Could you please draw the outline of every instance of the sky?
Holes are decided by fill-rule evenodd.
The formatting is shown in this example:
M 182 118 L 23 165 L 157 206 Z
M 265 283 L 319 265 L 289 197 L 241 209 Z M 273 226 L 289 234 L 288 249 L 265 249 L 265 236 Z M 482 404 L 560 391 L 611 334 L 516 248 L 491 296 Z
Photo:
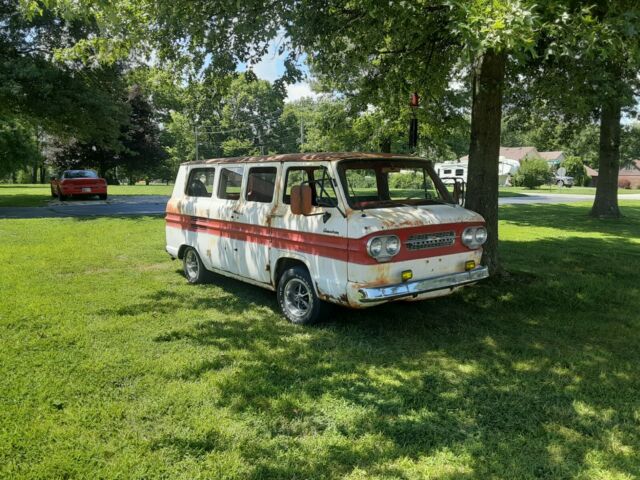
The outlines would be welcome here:
M 284 61 L 288 53 L 285 51 L 282 55 L 278 55 L 277 50 L 279 39 L 275 38 L 269 44 L 268 53 L 264 56 L 260 62 L 253 67 L 253 72 L 261 79 L 272 82 L 281 77 L 284 72 Z M 297 100 L 301 98 L 308 97 L 317 98 L 318 94 L 314 93 L 306 80 L 295 84 L 287 85 L 287 96 L 286 101 L 289 102 Z M 308 67 L 303 62 L 302 69 L 305 74 L 309 75 Z M 246 65 L 241 65 L 237 68 L 240 72 L 246 70 Z

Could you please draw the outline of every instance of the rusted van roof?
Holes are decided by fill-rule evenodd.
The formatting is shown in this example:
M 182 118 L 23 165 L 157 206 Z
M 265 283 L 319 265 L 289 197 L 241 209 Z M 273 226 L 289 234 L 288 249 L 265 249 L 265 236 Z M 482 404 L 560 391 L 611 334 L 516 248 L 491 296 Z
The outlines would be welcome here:
M 322 153 L 299 153 L 270 155 L 218 158 L 195 161 L 186 162 L 181 165 L 231 163 L 249 163 L 272 162 L 302 162 L 307 161 L 311 162 L 320 161 L 335 161 L 347 159 L 372 159 L 376 158 L 391 159 L 418 159 L 420 158 L 404 154 L 375 153 L 369 152 L 326 152 Z

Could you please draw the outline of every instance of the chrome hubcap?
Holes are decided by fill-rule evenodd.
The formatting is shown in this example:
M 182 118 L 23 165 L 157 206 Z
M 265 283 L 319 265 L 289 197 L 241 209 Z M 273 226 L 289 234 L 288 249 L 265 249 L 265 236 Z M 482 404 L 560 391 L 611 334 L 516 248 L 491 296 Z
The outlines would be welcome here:
M 194 250 L 188 250 L 185 256 L 185 264 L 187 276 L 191 279 L 197 277 L 198 273 L 198 262 L 196 254 Z
M 312 296 L 306 284 L 300 280 L 294 278 L 289 281 L 285 287 L 284 294 L 284 299 L 285 307 L 290 314 L 295 317 L 298 318 L 304 317 L 309 311 L 312 305 Z

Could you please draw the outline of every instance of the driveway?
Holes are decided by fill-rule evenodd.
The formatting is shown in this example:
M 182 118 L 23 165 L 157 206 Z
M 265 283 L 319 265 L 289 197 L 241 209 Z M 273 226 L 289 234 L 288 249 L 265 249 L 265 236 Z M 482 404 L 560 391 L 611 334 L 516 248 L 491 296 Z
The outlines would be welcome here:
M 51 200 L 47 206 L 41 207 L 0 207 L 0 218 L 33 218 L 66 217 L 107 216 L 138 215 L 163 215 L 169 196 L 150 195 L 132 196 L 123 195 L 119 196 L 115 195 L 104 201 L 96 200 L 71 200 L 67 201 Z
M 0 207 L 0 218 L 40 218 L 102 216 L 151 215 L 163 215 L 169 196 L 146 196 L 112 196 L 106 201 L 91 200 L 87 201 L 64 201 L 52 200 L 46 207 Z M 499 205 L 512 204 L 558 204 L 585 201 L 593 201 L 593 196 L 587 195 L 577 195 L 569 194 L 565 195 L 551 194 L 537 192 L 530 194 L 523 192 L 522 196 L 506 197 L 499 197 Z M 640 194 L 619 195 L 620 200 L 640 200 Z

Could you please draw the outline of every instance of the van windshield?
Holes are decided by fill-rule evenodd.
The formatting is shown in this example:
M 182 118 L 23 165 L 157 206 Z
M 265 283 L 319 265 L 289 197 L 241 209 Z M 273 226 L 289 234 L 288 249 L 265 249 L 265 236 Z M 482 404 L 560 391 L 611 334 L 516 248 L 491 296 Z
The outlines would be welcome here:
M 339 163 L 338 170 L 345 194 L 349 204 L 352 208 L 361 209 L 413 205 L 425 205 L 441 203 L 454 203 L 448 191 L 434 172 L 430 162 L 424 160 L 402 159 L 383 159 L 377 160 L 368 159 L 366 160 L 346 160 Z

